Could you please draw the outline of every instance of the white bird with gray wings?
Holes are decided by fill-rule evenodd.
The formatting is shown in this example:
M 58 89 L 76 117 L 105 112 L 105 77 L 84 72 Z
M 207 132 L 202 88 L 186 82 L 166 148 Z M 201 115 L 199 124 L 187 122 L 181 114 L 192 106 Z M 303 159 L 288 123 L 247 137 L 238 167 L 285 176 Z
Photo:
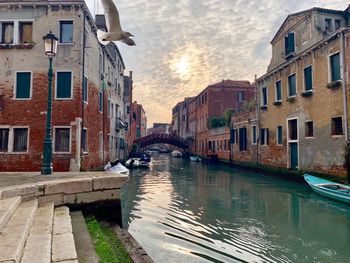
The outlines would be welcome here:
M 134 36 L 130 33 L 122 30 L 120 22 L 119 13 L 117 8 L 113 1 L 114 0 L 101 0 L 105 15 L 108 32 L 105 32 L 101 30 L 98 30 L 97 33 L 98 38 L 101 44 L 105 45 L 109 43 L 110 42 L 116 41 L 120 41 L 130 46 L 135 46 L 136 44 L 133 39 L 129 38 Z

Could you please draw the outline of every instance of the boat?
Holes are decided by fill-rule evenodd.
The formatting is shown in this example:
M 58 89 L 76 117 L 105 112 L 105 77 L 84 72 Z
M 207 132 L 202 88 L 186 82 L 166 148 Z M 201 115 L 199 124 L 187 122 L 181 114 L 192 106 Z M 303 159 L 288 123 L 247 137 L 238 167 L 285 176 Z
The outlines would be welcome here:
M 118 161 L 119 162 L 113 161 L 115 162 L 108 162 L 106 166 L 105 164 L 104 170 L 107 172 L 114 173 L 122 175 L 129 175 L 129 169 L 124 166 Z
M 190 156 L 190 160 L 194 162 L 201 162 L 202 160 L 200 157 L 196 156 Z
M 138 168 L 136 167 L 143 168 L 149 168 L 150 164 L 150 158 L 145 157 L 147 158 L 140 157 L 142 158 L 131 158 L 127 160 L 125 164 L 126 166 L 127 167 L 131 169 L 132 168 Z
M 180 151 L 176 150 L 175 150 L 170 154 L 174 157 L 181 158 L 182 157 L 182 153 Z
M 315 192 L 320 194 L 324 196 L 338 201 L 343 202 L 350 204 L 350 186 L 348 185 L 341 184 L 330 181 L 313 176 L 308 174 L 304 174 L 304 178 L 305 180 L 308 184 Z

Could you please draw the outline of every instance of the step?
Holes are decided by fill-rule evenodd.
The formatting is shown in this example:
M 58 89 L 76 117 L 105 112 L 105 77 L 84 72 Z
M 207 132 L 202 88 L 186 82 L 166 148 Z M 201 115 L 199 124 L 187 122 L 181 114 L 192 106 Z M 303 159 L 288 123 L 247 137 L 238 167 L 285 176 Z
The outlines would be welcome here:
M 4 262 L 8 263 L 11 262 L 15 263 L 20 262 L 23 253 L 23 249 L 31 228 L 37 209 L 38 201 L 39 200 L 35 199 L 30 201 L 24 202 L 19 206 L 3 230 L 0 236 L 0 262 Z
M 52 237 L 53 219 L 54 203 L 50 202 L 42 205 L 38 207 L 37 212 L 34 219 L 33 225 L 26 243 L 21 263 L 30 263 L 34 262 L 39 263 L 51 263 L 51 247 Z
M 73 229 L 73 234 L 77 252 L 77 254 L 79 262 L 83 263 L 97 263 L 99 262 L 99 258 L 96 253 L 94 244 L 90 235 L 83 215 L 81 211 L 77 211 L 75 212 L 71 212 L 72 225 Z
M 20 204 L 21 202 L 21 198 L 20 196 L 16 196 L 16 197 L 9 198 L 1 200 L 0 201 L 0 233 L 1 235 L 2 231 L 7 223 L 8 221 L 11 217 Z
M 78 262 L 76 250 L 72 231 L 71 216 L 70 218 L 69 208 L 65 206 L 55 208 L 54 215 L 53 227 L 52 248 L 52 254 L 51 258 L 52 262 Z

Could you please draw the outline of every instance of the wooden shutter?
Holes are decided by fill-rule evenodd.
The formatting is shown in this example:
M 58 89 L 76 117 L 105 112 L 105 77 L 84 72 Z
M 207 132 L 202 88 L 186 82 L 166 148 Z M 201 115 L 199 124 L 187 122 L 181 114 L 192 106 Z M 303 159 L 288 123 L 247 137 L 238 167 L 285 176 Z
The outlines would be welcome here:
M 305 90 L 307 91 L 312 89 L 312 67 L 310 66 L 304 69 L 304 78 Z
M 336 81 L 340 79 L 340 57 L 339 53 L 336 54 L 331 56 L 331 75 L 332 81 Z
M 30 94 L 31 78 L 31 73 L 29 72 L 19 72 L 18 74 L 17 72 L 16 87 L 16 98 L 23 99 L 30 98 Z
M 56 97 L 59 98 L 71 98 L 71 94 L 72 78 L 71 72 L 58 72 L 57 75 L 57 86 Z

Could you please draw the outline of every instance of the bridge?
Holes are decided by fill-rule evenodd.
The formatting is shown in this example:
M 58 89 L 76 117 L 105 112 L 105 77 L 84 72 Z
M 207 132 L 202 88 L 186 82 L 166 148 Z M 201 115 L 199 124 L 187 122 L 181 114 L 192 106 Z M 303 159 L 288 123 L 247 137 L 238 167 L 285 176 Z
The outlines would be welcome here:
M 133 142 L 136 144 L 141 148 L 147 147 L 147 146 L 155 144 L 168 144 L 184 149 L 188 149 L 189 146 L 187 141 L 185 139 L 175 135 L 167 134 L 152 134 L 139 138 Z

